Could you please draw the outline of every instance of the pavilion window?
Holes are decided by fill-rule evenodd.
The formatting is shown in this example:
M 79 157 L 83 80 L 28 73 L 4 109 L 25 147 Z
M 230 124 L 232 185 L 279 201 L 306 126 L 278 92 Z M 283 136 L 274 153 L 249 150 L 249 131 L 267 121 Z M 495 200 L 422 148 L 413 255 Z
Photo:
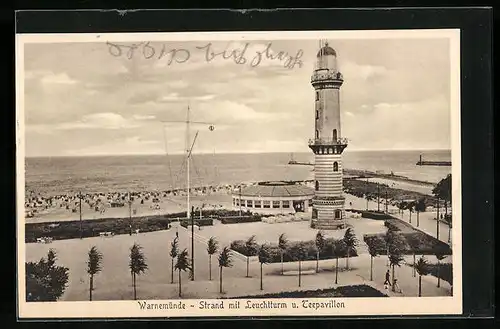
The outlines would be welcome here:
M 271 207 L 276 208 L 280 208 L 280 201 L 273 201 L 273 206 Z
M 290 206 L 290 205 L 289 201 L 282 201 L 282 208 L 289 208 Z
M 254 202 L 254 207 L 257 208 L 262 208 L 262 202 L 261 200 L 257 200 L 255 201 Z
M 269 201 L 264 201 L 263 206 L 263 208 L 270 208 L 271 206 L 271 202 Z
M 236 206 L 239 206 L 240 204 L 240 200 L 239 199 L 235 199 L 236 201 Z

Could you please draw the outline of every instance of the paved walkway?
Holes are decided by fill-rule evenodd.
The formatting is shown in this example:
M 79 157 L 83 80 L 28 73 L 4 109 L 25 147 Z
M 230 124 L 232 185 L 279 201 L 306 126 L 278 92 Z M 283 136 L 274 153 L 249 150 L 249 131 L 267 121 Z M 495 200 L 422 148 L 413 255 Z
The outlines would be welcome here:
M 436 219 L 437 215 L 437 211 L 433 209 L 432 210 L 424 212 L 419 213 L 419 226 L 417 227 L 417 219 L 416 212 L 411 213 L 411 224 L 410 221 L 410 215 L 409 211 L 405 211 L 401 214 L 402 213 L 396 213 L 392 215 L 397 217 L 430 235 L 436 238 L 437 236 L 437 223 Z M 450 230 L 448 225 L 440 220 L 439 225 L 439 240 L 446 243 L 450 244 Z M 444 210 L 440 210 L 440 214 L 444 214 Z

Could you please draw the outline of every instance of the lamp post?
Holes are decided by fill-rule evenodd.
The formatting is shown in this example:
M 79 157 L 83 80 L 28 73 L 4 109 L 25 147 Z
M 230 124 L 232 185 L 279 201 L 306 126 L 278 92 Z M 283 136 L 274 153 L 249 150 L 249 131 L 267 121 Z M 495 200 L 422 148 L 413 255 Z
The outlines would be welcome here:
M 191 233 L 192 237 L 191 238 L 191 262 L 192 272 L 191 281 L 194 281 L 195 274 L 194 273 L 194 214 L 195 216 L 194 206 L 192 206 L 191 213 Z
M 385 212 L 388 213 L 388 195 L 387 188 L 386 186 L 385 193 Z
M 132 214 L 131 207 L 132 203 L 131 199 L 130 192 L 128 192 L 128 197 L 129 213 L 129 224 L 130 232 L 129 234 L 131 237 L 132 233 Z
M 439 241 L 439 226 L 440 222 L 439 215 L 440 199 L 439 194 L 437 197 L 437 216 L 436 221 L 437 225 L 436 228 L 436 237 Z
M 368 188 L 368 176 L 366 180 L 365 191 L 366 205 L 366 209 L 368 212 L 369 204 Z
M 241 197 L 241 191 L 242 187 L 240 183 L 239 190 L 239 214 L 240 218 L 242 216 L 242 212 Z
M 82 194 L 80 190 L 78 197 L 79 197 L 79 213 L 80 231 L 80 239 L 84 238 L 83 237 L 82 226 Z
M 379 213 L 380 211 L 380 190 L 379 183 L 377 183 L 377 209 Z

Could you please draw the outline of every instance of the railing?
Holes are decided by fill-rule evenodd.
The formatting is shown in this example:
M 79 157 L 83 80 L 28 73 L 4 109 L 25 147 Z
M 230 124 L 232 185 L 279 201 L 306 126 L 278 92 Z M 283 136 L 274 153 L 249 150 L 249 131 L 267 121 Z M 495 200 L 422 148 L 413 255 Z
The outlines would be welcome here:
M 309 145 L 347 145 L 348 143 L 348 139 L 346 138 L 335 139 L 331 138 L 318 138 L 316 139 L 309 139 Z
M 311 82 L 312 82 L 320 80 L 338 80 L 343 81 L 343 77 L 342 73 L 334 71 L 331 71 L 327 69 L 323 69 L 315 71 L 312 75 L 311 80 Z

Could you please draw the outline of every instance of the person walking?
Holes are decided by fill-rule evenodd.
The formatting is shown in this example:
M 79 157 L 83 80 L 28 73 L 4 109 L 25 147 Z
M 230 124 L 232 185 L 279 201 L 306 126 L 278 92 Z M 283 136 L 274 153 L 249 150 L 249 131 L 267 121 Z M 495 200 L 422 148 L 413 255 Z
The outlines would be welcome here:
M 402 291 L 398 283 L 396 278 L 394 281 L 394 290 L 397 292 L 402 294 Z
M 390 278 L 390 272 L 388 269 L 385 276 L 384 287 L 387 290 L 390 285 L 391 287 Z

